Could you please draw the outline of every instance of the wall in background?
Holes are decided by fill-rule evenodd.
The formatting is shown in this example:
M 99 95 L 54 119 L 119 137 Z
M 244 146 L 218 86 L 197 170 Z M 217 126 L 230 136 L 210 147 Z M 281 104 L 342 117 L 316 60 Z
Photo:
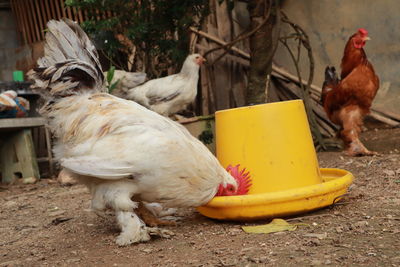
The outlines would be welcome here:
M 12 72 L 15 66 L 15 48 L 19 46 L 19 41 L 18 39 L 16 25 L 11 9 L 0 9 L 0 63 L 1 61 L 0 68 L 0 80 L 12 80 Z
M 35 60 L 43 54 L 43 46 L 42 42 L 34 43 L 27 45 L 22 45 L 19 38 L 15 19 L 11 9 L 3 8 L 0 11 L 0 81 L 12 81 L 12 72 L 15 70 L 21 70 L 25 73 L 34 66 Z

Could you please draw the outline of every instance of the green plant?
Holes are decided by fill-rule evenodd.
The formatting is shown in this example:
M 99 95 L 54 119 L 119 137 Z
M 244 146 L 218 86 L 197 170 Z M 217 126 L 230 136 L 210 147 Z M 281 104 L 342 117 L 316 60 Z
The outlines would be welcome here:
M 118 79 L 117 81 L 113 82 L 112 83 L 114 76 L 115 70 L 115 66 L 112 66 L 112 64 L 110 68 L 107 72 L 107 78 L 106 76 L 107 81 L 107 85 L 108 93 L 110 93 L 111 95 L 112 92 L 116 87 L 120 80 Z
M 96 45 L 113 64 L 119 68 L 131 71 L 141 70 L 147 72 L 149 77 L 159 76 L 170 67 L 179 67 L 189 52 L 189 27 L 197 25 L 208 11 L 208 0 L 82 0 L 66 0 L 67 5 L 81 9 L 86 15 L 85 20 L 82 24 L 83 29 L 90 34 Z M 126 58 L 129 53 L 135 55 L 129 64 Z M 130 42 L 121 42 L 118 36 L 128 39 Z M 127 65 L 133 65 L 132 69 L 128 69 Z
M 198 137 L 198 139 L 206 145 L 211 144 L 213 142 L 214 136 L 212 129 L 211 121 L 209 120 L 207 120 L 206 123 L 205 130 L 201 132 L 201 133 Z

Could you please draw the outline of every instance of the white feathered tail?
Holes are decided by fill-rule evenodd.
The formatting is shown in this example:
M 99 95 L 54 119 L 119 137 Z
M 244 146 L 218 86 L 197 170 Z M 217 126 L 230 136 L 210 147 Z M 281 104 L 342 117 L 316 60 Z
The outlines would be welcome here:
M 45 37 L 46 39 L 44 51 L 45 55 L 37 61 L 39 66 L 28 72 L 28 76 L 34 82 L 31 88 L 40 93 L 46 100 L 53 101 L 60 97 L 64 97 L 78 94 L 84 91 L 102 91 L 103 87 L 104 77 L 95 47 L 86 34 L 77 23 L 67 19 L 60 21 L 51 20 L 47 24 L 48 30 Z

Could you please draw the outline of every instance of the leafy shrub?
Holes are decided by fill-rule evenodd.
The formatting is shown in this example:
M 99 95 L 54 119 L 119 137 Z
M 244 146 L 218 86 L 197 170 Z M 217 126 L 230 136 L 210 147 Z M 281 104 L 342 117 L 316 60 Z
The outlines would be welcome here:
M 87 13 L 86 20 L 82 25 L 83 29 L 91 35 L 97 46 L 116 67 L 127 69 L 126 52 L 130 48 L 116 39 L 117 34 L 121 34 L 130 40 L 136 48 L 134 65 L 132 71 L 138 70 L 145 71 L 150 77 L 158 75 L 169 67 L 179 67 L 189 52 L 189 27 L 200 23 L 202 18 L 208 13 L 208 0 L 84 0 L 66 0 L 67 5 L 78 8 Z M 126 54 L 121 56 L 121 50 Z

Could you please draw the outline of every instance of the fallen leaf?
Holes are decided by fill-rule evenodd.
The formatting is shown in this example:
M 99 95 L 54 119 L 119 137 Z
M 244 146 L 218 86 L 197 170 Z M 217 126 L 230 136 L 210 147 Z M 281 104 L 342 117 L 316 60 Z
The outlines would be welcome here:
M 48 208 L 49 213 L 50 212 L 54 212 L 59 210 L 60 209 L 56 206 Z
M 273 219 L 269 224 L 253 226 L 243 226 L 242 229 L 247 233 L 270 233 L 288 231 L 292 231 L 296 230 L 297 226 L 300 225 L 305 225 L 303 224 L 290 224 L 284 220 L 282 219 Z

